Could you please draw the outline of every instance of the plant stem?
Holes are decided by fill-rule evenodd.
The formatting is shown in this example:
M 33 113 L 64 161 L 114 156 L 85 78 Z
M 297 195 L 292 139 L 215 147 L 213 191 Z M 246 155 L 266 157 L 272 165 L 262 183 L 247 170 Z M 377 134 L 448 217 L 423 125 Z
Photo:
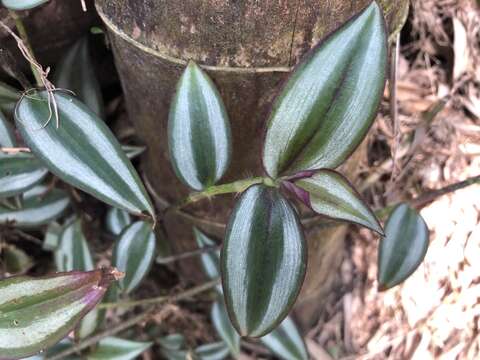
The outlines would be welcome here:
M 214 287 L 220 283 L 219 279 L 216 279 L 190 289 L 178 294 L 169 296 L 160 296 L 156 297 L 130 301 L 121 301 L 113 303 L 103 303 L 98 305 L 97 308 L 101 309 L 122 308 L 126 308 L 130 307 L 152 305 L 156 305 L 167 302 L 175 301 L 191 297 L 197 294 L 205 291 L 210 289 Z
M 21 18 L 13 11 L 9 11 L 9 15 L 14 19 L 16 28 L 18 32 L 20 37 L 23 41 L 31 56 L 35 58 L 33 50 L 25 27 Z M 37 86 L 43 86 L 42 76 L 41 75 L 32 63 L 30 63 L 31 69 L 36 81 Z
M 255 184 L 263 183 L 269 186 L 272 186 L 272 182 L 270 178 L 260 177 L 254 177 L 256 178 L 251 178 L 239 180 L 231 183 L 224 184 L 211 186 L 204 190 L 199 192 L 193 192 L 186 198 L 178 204 L 171 207 L 167 209 L 176 211 L 190 204 L 197 202 L 206 198 L 210 198 L 217 195 L 221 195 L 226 194 L 243 192 L 249 187 Z
M 444 187 L 440 189 L 429 191 L 422 194 L 410 201 L 408 201 L 409 205 L 417 209 L 420 209 L 424 207 L 441 196 L 451 193 L 474 184 L 480 184 L 480 175 L 476 175 L 478 176 L 471 177 L 463 181 L 458 182 Z M 396 202 L 398 203 L 391 204 L 384 207 L 375 211 L 376 216 L 382 219 L 386 218 L 398 204 L 402 202 Z
M 155 306 L 151 306 L 139 314 L 108 329 L 84 340 L 70 348 L 67 349 L 51 357 L 46 358 L 46 360 L 60 360 L 72 354 L 77 353 L 84 349 L 96 344 L 103 339 L 107 337 L 112 336 L 133 326 L 145 320 L 155 312 Z M 163 303 L 181 300 L 192 297 L 198 294 L 213 288 L 219 283 L 218 279 L 195 287 L 174 295 L 161 297 L 150 299 L 145 299 L 149 301 L 147 303 L 143 300 L 128 303 L 136 303 L 130 306 L 153 304 L 157 305 Z M 100 304 L 104 306 L 108 304 Z
M 180 260 L 187 258 L 193 257 L 204 253 L 216 251 L 220 250 L 220 245 L 216 245 L 212 246 L 207 246 L 193 250 L 166 257 L 159 257 L 156 259 L 156 263 L 159 264 L 164 265 Z

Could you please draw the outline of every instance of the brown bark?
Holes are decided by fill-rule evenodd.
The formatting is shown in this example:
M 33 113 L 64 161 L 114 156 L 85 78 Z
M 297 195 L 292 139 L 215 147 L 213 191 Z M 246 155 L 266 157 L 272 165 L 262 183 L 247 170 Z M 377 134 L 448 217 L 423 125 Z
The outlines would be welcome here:
M 185 0 L 181 1 L 163 0 L 97 0 L 97 9 L 109 29 L 117 66 L 122 82 L 129 114 L 140 136 L 148 147 L 145 162 L 146 176 L 159 196 L 172 204 L 189 192 L 176 178 L 169 163 L 166 130 L 169 105 L 178 79 L 187 60 L 192 59 L 203 65 L 218 87 L 226 105 L 231 120 L 233 137 L 233 161 L 224 181 L 234 180 L 245 176 L 263 174 L 260 158 L 265 121 L 273 98 L 288 75 L 289 66 L 298 62 L 299 58 L 326 35 L 369 3 L 369 0 L 279 0 L 275 1 L 231 0 Z M 345 229 L 342 227 L 324 230 L 314 229 L 308 232 L 309 250 L 309 270 L 299 303 L 302 308 L 302 324 L 316 320 L 311 315 L 317 313 L 323 296 L 330 287 L 332 276 L 340 261 Z M 178 252 L 190 250 L 196 246 L 192 239 L 191 222 L 172 214 L 167 218 L 166 229 L 174 250 Z M 227 220 L 233 201 L 231 196 L 204 203 L 187 209 L 196 216 L 223 223 Z M 383 1 L 389 23 L 396 24 L 404 11 L 406 0 Z M 181 265 L 183 274 L 195 278 L 200 273 L 198 264 L 184 261 Z M 202 225 L 203 229 L 220 237 L 224 234 L 222 227 Z

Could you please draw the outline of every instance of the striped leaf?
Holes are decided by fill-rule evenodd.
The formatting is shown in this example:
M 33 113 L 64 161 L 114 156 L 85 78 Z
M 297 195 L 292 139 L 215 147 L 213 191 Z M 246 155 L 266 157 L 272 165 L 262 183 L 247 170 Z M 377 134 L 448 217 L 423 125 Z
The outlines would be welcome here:
M 285 174 L 290 175 L 305 170 L 337 167 L 349 156 L 362 140 L 374 120 L 384 90 L 387 53 L 386 33 L 382 11 L 376 2 L 372 2 L 365 10 L 342 26 L 313 50 L 296 68 L 274 104 L 268 122 L 263 155 L 263 164 L 268 174 L 274 178 Z
M 307 206 L 317 213 L 338 220 L 347 221 L 364 226 L 382 235 L 384 234 L 381 226 L 373 211 L 369 207 L 363 200 L 360 195 L 348 181 L 345 177 L 333 170 L 325 169 L 310 172 L 304 176 L 283 183 L 293 194 Z
M 285 318 L 292 306 L 300 290 L 304 278 L 306 266 L 306 247 L 300 224 L 296 212 L 275 188 L 270 188 L 263 185 L 254 185 L 244 192 L 235 206 L 228 224 L 221 257 L 222 281 L 226 305 L 233 325 L 241 336 L 259 337 L 265 335 L 272 330 Z
M 0 155 L 0 197 L 7 197 L 20 194 L 31 188 L 43 180 L 48 173 L 48 171 L 36 158 L 29 154 L 21 153 L 15 154 L 6 154 Z
M 381 240 L 378 255 L 378 276 L 379 290 L 386 290 L 399 284 L 409 277 L 418 267 L 424 259 L 428 248 L 429 238 L 429 231 L 427 225 L 421 215 L 415 210 L 411 208 L 406 204 L 399 204 L 393 211 L 386 222 L 385 229 L 385 238 Z
M 10 359 L 24 358 L 49 348 L 66 336 L 76 325 L 102 298 L 116 273 L 111 269 L 104 269 L 87 272 L 80 272 L 60 273 L 42 278 L 20 277 L 13 277 L 0 281 L 0 341 L 0 357 Z
M 119 270 L 125 273 L 125 277 L 118 283 L 125 293 L 130 293 L 137 287 L 149 271 L 154 258 L 156 241 L 155 237 L 150 224 L 142 221 L 138 221 L 130 225 L 123 231 L 114 251 L 114 264 Z
M 89 50 L 88 37 L 82 37 L 68 50 L 60 61 L 54 75 L 53 81 L 56 87 L 73 91 L 77 97 L 95 113 L 104 120 L 104 105 L 100 85 L 94 72 L 94 68 Z
M 80 219 L 75 219 L 66 225 L 59 239 L 60 243 L 55 252 L 55 261 L 57 266 L 57 270 L 62 271 L 71 271 L 75 270 L 82 271 L 94 270 L 94 262 L 82 229 L 82 224 Z M 80 340 L 90 335 L 98 328 L 100 321 L 99 317 L 101 315 L 97 309 L 92 309 L 81 321 L 75 331 L 75 337 Z
M 153 344 L 149 342 L 139 342 L 121 339 L 114 337 L 107 337 L 99 342 L 98 345 L 92 353 L 87 355 L 86 360 L 130 360 L 136 358 L 150 347 Z
M 219 249 L 214 251 L 207 251 L 201 254 L 201 260 L 204 271 L 209 279 L 216 279 L 220 277 L 220 253 Z M 198 229 L 199 228 L 194 227 L 194 234 L 197 244 L 199 248 L 209 247 L 213 247 L 217 245 L 216 243 L 205 234 Z M 221 293 L 221 286 L 218 287 Z
M 201 190 L 216 183 L 224 174 L 230 162 L 231 154 L 231 137 L 229 120 L 221 98 L 214 84 L 202 70 L 193 62 L 189 62 L 177 86 L 177 91 L 172 103 L 170 110 L 168 127 L 169 135 L 169 146 L 171 162 L 178 177 L 188 186 L 196 190 Z
M 287 317 L 278 327 L 269 334 L 261 338 L 260 341 L 266 346 L 282 360 L 307 360 L 309 359 L 305 343 L 295 324 L 291 318 Z
M 228 314 L 226 310 L 225 304 L 223 298 L 216 301 L 213 305 L 211 311 L 211 316 L 212 322 L 217 332 L 221 338 L 227 345 L 230 350 L 230 353 L 233 358 L 237 358 L 240 353 L 240 337 L 233 327 L 230 321 Z
M 70 200 L 68 196 L 64 191 L 57 189 L 48 190 L 45 186 L 36 186 L 23 194 L 23 203 L 21 209 L 12 209 L 0 205 L 0 224 L 12 221 L 19 227 L 28 228 L 37 227 L 46 224 L 59 217 L 66 209 L 70 205 Z
M 59 245 L 55 252 L 55 259 L 57 270 L 62 272 L 75 270 L 80 271 L 88 271 L 94 269 L 94 262 L 85 237 L 83 233 L 81 219 L 73 219 L 64 228 L 60 236 Z
M 41 91 L 24 98 L 20 101 L 15 112 L 16 124 L 23 138 L 34 154 L 53 173 L 66 182 L 88 193 L 109 204 L 136 214 L 147 212 L 154 218 L 154 210 L 144 187 L 136 171 L 126 156 L 121 147 L 108 127 L 90 109 L 70 95 L 62 92 L 55 92 L 54 98 L 59 111 L 58 128 L 54 117 L 49 120 L 49 107 L 46 91 Z
M 126 211 L 113 207 L 108 210 L 106 220 L 106 227 L 111 233 L 115 235 L 119 235 L 132 221 L 130 215 Z

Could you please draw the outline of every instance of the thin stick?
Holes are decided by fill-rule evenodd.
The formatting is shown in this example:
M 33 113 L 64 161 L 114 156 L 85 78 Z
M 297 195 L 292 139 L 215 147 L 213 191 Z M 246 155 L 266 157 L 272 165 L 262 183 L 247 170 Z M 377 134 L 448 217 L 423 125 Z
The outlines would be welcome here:
M 433 190 L 422 194 L 416 198 L 411 202 L 411 205 L 416 208 L 422 208 L 439 197 L 456 191 L 474 184 L 480 184 L 480 175 L 476 175 L 478 176 L 471 177 L 463 181 L 452 184 L 437 190 Z
M 220 245 L 215 245 L 217 246 L 207 246 L 190 251 L 185 252 L 178 254 L 166 257 L 158 257 L 156 260 L 157 263 L 163 265 L 178 261 L 184 259 L 192 257 L 203 254 L 204 253 L 210 252 L 217 251 L 220 249 Z
M 96 344 L 103 339 L 107 337 L 112 336 L 148 319 L 155 311 L 155 306 L 151 306 L 143 312 L 104 331 L 86 339 L 72 347 L 61 352 L 51 357 L 46 358 L 46 360 L 60 360 L 72 354 L 77 353 L 84 349 Z M 215 280 L 193 288 L 172 296 L 156 298 L 156 305 L 163 303 L 177 301 L 189 298 L 210 289 L 214 288 L 219 282 L 219 280 Z
M 396 37 L 394 45 L 392 47 L 391 54 L 390 69 L 389 86 L 390 100 L 389 98 L 390 108 L 390 116 L 392 124 L 393 130 L 393 146 L 392 150 L 393 168 L 392 175 L 389 182 L 394 182 L 399 170 L 397 163 L 397 154 L 399 143 L 400 132 L 398 114 L 397 92 L 398 70 L 398 64 L 400 52 L 400 33 L 398 33 Z
M 126 308 L 138 306 L 155 305 L 168 302 L 172 302 L 191 297 L 197 294 L 205 291 L 210 289 L 214 287 L 220 283 L 219 278 L 208 282 L 185 291 L 178 294 L 171 295 L 167 296 L 162 296 L 138 300 L 126 301 L 121 301 L 113 303 L 103 303 L 98 305 L 97 308 L 101 309 L 122 308 Z
M 407 201 L 411 206 L 417 209 L 421 209 L 433 201 L 442 196 L 456 191 L 474 184 L 480 184 L 480 175 L 476 175 L 478 176 L 471 177 L 463 181 L 458 182 L 444 187 L 440 189 L 426 192 L 420 195 L 411 201 Z M 387 217 L 392 211 L 400 202 L 395 202 L 397 203 L 390 204 L 382 208 L 375 211 L 376 216 L 382 219 Z
M 31 151 L 30 148 L 24 147 L 0 147 L 0 152 L 6 153 L 9 154 L 28 153 L 32 152 Z

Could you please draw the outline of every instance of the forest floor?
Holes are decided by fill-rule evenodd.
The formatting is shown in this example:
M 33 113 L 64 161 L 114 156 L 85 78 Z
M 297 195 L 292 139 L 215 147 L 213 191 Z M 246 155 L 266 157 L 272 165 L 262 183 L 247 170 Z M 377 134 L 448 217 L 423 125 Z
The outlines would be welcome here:
M 376 276 L 377 270 L 376 262 L 378 238 L 366 231 L 356 229 L 349 234 L 337 290 L 331 297 L 327 310 L 319 323 L 308 335 L 307 344 L 317 360 L 340 359 L 480 359 L 480 185 L 474 185 L 436 199 L 420 211 L 430 229 L 430 246 L 425 260 L 418 270 L 402 285 L 382 293 L 377 292 Z M 372 132 L 369 149 L 368 172 L 364 194 L 374 204 L 383 200 L 389 202 L 410 199 L 428 190 L 437 189 L 480 174 L 480 14 L 478 6 L 474 1 L 427 0 L 413 2 L 408 22 L 402 31 L 396 76 L 398 109 L 395 115 L 390 114 L 388 100 Z

